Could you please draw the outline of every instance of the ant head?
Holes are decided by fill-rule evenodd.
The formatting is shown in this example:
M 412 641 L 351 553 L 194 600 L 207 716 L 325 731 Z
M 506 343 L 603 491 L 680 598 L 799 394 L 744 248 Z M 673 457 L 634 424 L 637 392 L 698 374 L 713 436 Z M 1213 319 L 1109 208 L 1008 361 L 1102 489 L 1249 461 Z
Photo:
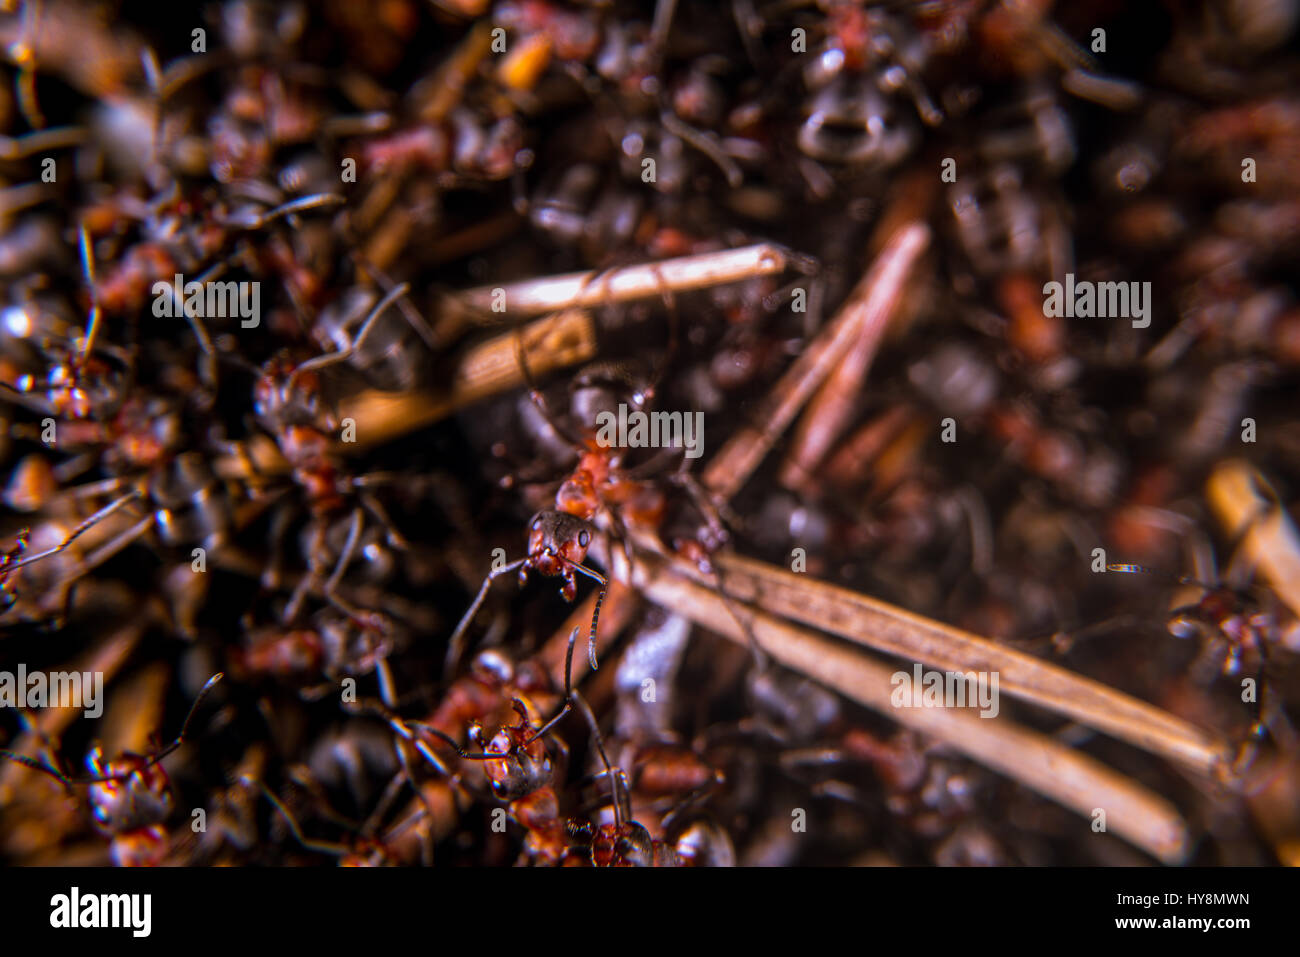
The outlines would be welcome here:
M 254 409 L 258 420 L 273 431 L 279 431 L 289 424 L 313 424 L 320 414 L 322 395 L 321 377 L 313 370 L 303 370 L 283 352 L 264 363 L 254 387 Z
M 494 795 L 502 801 L 513 801 L 533 793 L 550 784 L 553 776 L 553 768 L 543 741 L 532 737 L 532 729 L 522 719 L 519 725 L 499 730 L 485 749 L 485 753 L 502 755 L 501 759 L 492 759 L 484 762 L 484 768 Z
M 98 827 L 107 833 L 120 834 L 162 823 L 171 813 L 173 804 L 168 777 L 160 764 L 138 755 L 126 755 L 103 766 L 101 752 L 96 747 L 87 758 L 87 767 L 95 774 L 104 777 L 90 784 L 89 797 L 93 816 Z
M 555 510 L 544 510 L 536 514 L 530 522 L 527 548 L 531 564 L 541 573 L 547 575 L 559 575 L 567 563 L 579 564 L 583 562 L 592 540 L 592 528 L 589 523 L 573 515 Z
M 602 825 L 597 831 L 592 844 L 592 860 L 597 867 L 648 867 L 654 864 L 654 844 L 647 829 L 633 820 L 620 824 Z

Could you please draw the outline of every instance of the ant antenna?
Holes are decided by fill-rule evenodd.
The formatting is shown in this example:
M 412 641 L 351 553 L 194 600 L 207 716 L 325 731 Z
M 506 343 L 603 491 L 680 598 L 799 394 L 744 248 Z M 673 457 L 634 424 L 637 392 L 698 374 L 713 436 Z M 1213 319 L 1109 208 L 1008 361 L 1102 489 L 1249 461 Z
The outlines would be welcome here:
M 396 301 L 409 292 L 409 284 L 402 283 L 388 291 L 370 311 L 363 323 L 357 335 L 347 347 L 341 350 L 308 360 L 298 365 L 290 375 L 288 385 L 291 387 L 299 375 L 311 369 L 318 369 L 347 360 L 359 349 L 380 316 Z
M 73 785 L 90 784 L 128 779 L 140 770 L 157 764 L 180 747 L 187 737 L 191 723 L 200 704 L 215 685 L 223 678 L 224 674 L 219 672 L 210 677 L 194 700 L 184 721 L 179 734 L 172 742 L 146 759 L 141 767 L 134 767 L 128 770 L 115 773 L 75 779 L 69 778 L 56 768 L 23 755 L 4 749 L 0 749 L 0 758 L 5 758 L 53 777 L 64 785 L 66 791 L 71 792 Z
M 598 622 L 599 616 L 608 588 L 608 579 L 582 564 L 571 560 L 561 555 L 560 559 L 567 565 L 589 577 L 598 583 L 599 589 L 594 607 L 588 645 L 588 657 L 590 666 L 593 671 L 598 670 L 596 647 Z M 571 693 L 571 679 L 566 666 L 566 694 Z M 570 639 L 568 658 L 570 662 L 574 635 Z
M 136 489 L 100 509 L 84 520 L 56 546 L 31 555 L 9 566 L 5 570 L 10 572 L 63 551 L 79 537 L 95 525 L 132 501 L 141 496 L 141 491 Z
M 462 617 L 451 637 L 444 663 L 444 674 L 449 677 L 455 673 L 464 651 L 464 637 L 470 623 L 481 606 L 492 583 L 499 577 L 516 571 L 527 562 L 527 558 L 522 558 L 495 569 L 491 570 L 485 578 L 475 599 Z
M 82 268 L 89 289 L 92 305 L 83 340 L 81 354 L 78 365 L 84 364 L 93 351 L 94 341 L 97 335 L 101 317 L 101 308 L 95 278 L 93 243 L 84 224 L 79 228 L 79 243 Z

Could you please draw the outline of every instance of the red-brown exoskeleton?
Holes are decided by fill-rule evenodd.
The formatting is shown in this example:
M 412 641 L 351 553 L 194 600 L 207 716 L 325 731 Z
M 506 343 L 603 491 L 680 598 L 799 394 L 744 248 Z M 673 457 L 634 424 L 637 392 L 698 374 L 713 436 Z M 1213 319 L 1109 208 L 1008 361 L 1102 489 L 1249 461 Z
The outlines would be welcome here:
M 569 602 L 576 597 L 576 573 L 581 573 L 595 580 L 600 588 L 592 618 L 588 647 L 591 666 L 596 667 L 595 653 L 598 618 L 608 585 L 606 578 L 583 564 L 595 532 L 590 522 L 574 514 L 556 509 L 548 509 L 535 514 L 529 524 L 526 556 L 493 569 L 485 578 L 476 597 L 458 624 L 449 641 L 447 660 L 448 669 L 453 670 L 462 652 L 465 632 L 485 598 L 491 583 L 501 576 L 517 572 L 521 585 L 526 583 L 529 570 L 546 576 L 562 578 L 561 595 Z
M 631 806 L 627 785 L 622 770 L 607 768 L 605 775 L 610 781 L 613 822 L 599 824 L 568 822 L 569 833 L 580 840 L 580 844 L 569 849 L 564 862 L 568 866 L 623 867 L 680 867 L 685 863 L 673 843 L 653 837 L 646 827 L 631 817 Z M 692 849 L 703 849 L 707 841 L 701 833 L 691 832 Z
M 1244 770 L 1253 758 L 1258 740 L 1269 734 L 1282 746 L 1289 748 L 1296 744 L 1295 732 L 1285 714 L 1272 681 L 1273 657 L 1276 650 L 1287 645 L 1286 632 L 1298 629 L 1293 619 L 1288 629 L 1284 624 L 1279 603 L 1271 595 L 1262 599 L 1250 591 L 1224 583 L 1208 584 L 1184 576 L 1178 579 L 1180 585 L 1194 586 L 1202 591 L 1196 600 L 1172 609 L 1166 620 L 1166 629 L 1173 637 L 1196 640 L 1200 647 L 1198 657 L 1191 665 L 1190 672 L 1195 683 L 1207 685 L 1218 675 L 1234 678 L 1245 675 L 1258 681 L 1256 714 L 1245 741 L 1239 746 L 1235 767 Z M 1131 564 L 1109 564 L 1107 571 L 1130 573 L 1151 573 L 1153 569 Z
M 613 774 L 594 715 L 581 696 L 566 683 L 563 707 L 547 722 L 538 705 L 554 697 L 548 678 L 529 661 L 514 667 L 504 656 L 492 651 L 479 655 L 470 674 L 453 682 L 429 721 L 405 720 L 376 705 L 368 705 L 369 710 L 386 718 L 391 728 L 445 778 L 459 782 L 461 772 L 454 772 L 437 749 L 449 745 L 457 758 L 477 763 L 494 798 L 506 804 L 509 815 L 526 830 L 522 861 L 540 865 L 559 864 L 568 845 L 555 782 L 558 770 L 547 743 L 553 728 L 572 709 L 580 712 L 588 724 L 595 747 L 608 774 Z M 568 639 L 565 682 L 571 673 L 571 658 L 580 629 L 574 628 Z M 462 738 L 480 751 L 468 751 L 459 743 Z
M 327 688 L 336 688 L 338 680 L 345 676 L 360 676 L 379 671 L 383 698 L 392 701 L 391 676 L 384 663 L 393 650 L 395 622 L 382 613 L 371 611 L 348 614 L 333 606 L 327 606 L 318 613 L 310 624 L 298 626 L 277 625 L 247 630 L 244 643 L 232 653 L 235 670 L 246 677 L 261 676 L 292 683 L 301 683 L 305 697 L 314 697 L 321 679 L 327 679 Z
M 26 550 L 28 543 L 28 529 L 22 529 L 17 535 L 12 547 L 0 551 L 0 613 L 7 611 L 14 606 L 18 599 L 10 585 L 9 580 L 12 568 Z
M 334 450 L 334 435 L 338 422 L 321 369 L 349 360 L 365 342 L 379 317 L 409 290 L 405 283 L 391 289 L 371 310 L 354 339 L 338 350 L 300 362 L 279 354 L 261 367 L 254 389 L 254 407 L 259 423 L 271 433 L 291 468 L 292 478 L 302 492 L 310 517 L 306 555 L 309 574 L 303 578 L 285 610 L 285 621 L 292 621 L 310 589 L 320 583 L 326 598 L 351 615 L 361 614 L 340 601 L 335 589 L 356 551 L 361 538 L 364 512 L 369 512 L 387 532 L 388 542 L 396 548 L 404 545 L 379 501 L 368 491 L 376 476 L 350 476 Z M 340 551 L 330 551 L 330 533 L 340 522 L 346 530 Z M 359 503 L 349 510 L 351 501 Z
M 96 286 L 93 250 L 87 230 L 83 227 L 79 232 L 81 264 L 92 305 L 80 341 L 42 341 L 37 344 L 48 364 L 42 374 L 22 374 L 12 382 L 0 380 L 0 384 L 19 395 L 21 401 L 46 414 L 74 420 L 109 418 L 123 400 L 126 383 L 128 358 L 114 352 L 118 368 L 94 351 L 101 318 L 100 297 Z M 27 307 L 16 307 L 22 318 L 21 324 L 35 334 L 41 325 L 30 314 L 38 307 L 34 303 Z
M 201 702 L 223 676 L 218 672 L 207 681 L 196 697 L 176 738 L 169 744 L 146 755 L 126 752 L 107 762 L 98 746 L 85 759 L 89 777 L 70 779 L 55 766 L 0 748 L 0 756 L 55 778 L 70 795 L 75 786 L 88 785 L 87 800 L 97 830 L 110 840 L 113 863 L 119 866 L 157 866 L 167 856 L 169 840 L 165 825 L 174 808 L 169 778 L 160 762 L 183 744 L 187 737 L 190 725 Z

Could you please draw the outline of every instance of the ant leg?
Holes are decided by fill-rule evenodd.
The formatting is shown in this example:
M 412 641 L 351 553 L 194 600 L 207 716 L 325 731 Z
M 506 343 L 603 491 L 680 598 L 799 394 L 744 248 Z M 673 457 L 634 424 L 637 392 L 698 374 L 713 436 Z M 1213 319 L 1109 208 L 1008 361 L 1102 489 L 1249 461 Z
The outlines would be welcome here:
M 174 286 L 169 286 L 175 307 L 186 320 L 194 333 L 203 355 L 200 374 L 206 386 L 214 387 L 217 380 L 217 351 L 201 318 L 190 310 L 185 300 Z M 219 263 L 198 278 L 197 282 L 204 283 L 218 277 L 225 270 L 225 263 Z
M 13 564 L 8 570 L 11 571 L 63 551 L 78 538 L 92 527 L 127 504 L 141 496 L 141 492 L 137 489 L 102 508 L 84 520 L 67 536 L 57 546 L 29 556 Z
M 449 677 L 455 673 L 464 650 L 464 635 L 470 623 L 481 606 L 492 583 L 500 576 L 514 572 L 524 566 L 529 559 L 523 558 L 507 564 L 489 572 L 485 578 L 475 599 L 458 624 L 450 639 L 444 665 L 445 675 Z
M 308 568 L 298 582 L 281 616 L 282 620 L 286 624 L 296 619 L 306 598 L 314 583 L 319 579 L 321 562 L 320 555 L 324 548 L 326 531 L 321 520 L 316 518 L 312 525 L 311 539 L 307 556 Z M 356 611 L 340 606 L 345 614 L 352 615 Z
M 269 532 L 269 545 L 270 557 L 261 577 L 261 586 L 268 591 L 278 591 L 282 579 L 285 549 L 284 544 L 293 514 L 293 510 L 289 503 L 281 503 L 272 516 Z
M 715 770 L 715 776 L 713 780 L 705 783 L 686 795 L 661 818 L 660 828 L 666 834 L 671 830 L 681 816 L 685 814 L 692 805 L 706 797 L 716 788 L 725 782 L 725 777 L 721 772 Z
M 374 808 L 363 823 L 359 832 L 362 837 L 370 837 L 378 829 L 381 822 L 391 808 L 393 802 L 407 781 L 399 770 L 389 781 Z
M 573 652 L 579 632 L 579 628 L 575 626 L 568 639 L 565 661 L 565 688 L 564 703 L 558 712 L 539 729 L 529 736 L 525 744 L 531 743 L 543 737 L 561 720 L 573 709 L 575 697 L 571 679 Z
M 395 689 L 395 681 L 391 669 L 386 658 L 379 658 L 376 667 L 380 688 L 380 696 L 386 707 L 396 709 L 398 700 Z
M 332 598 L 348 566 L 351 562 L 360 536 L 364 516 L 361 508 L 353 508 L 347 539 L 334 569 L 325 582 L 323 587 L 325 596 Z
M 149 530 L 155 520 L 154 515 L 147 515 L 132 526 L 88 555 L 78 568 L 77 576 L 80 577 L 109 559 Z
M 92 305 L 82 342 L 81 355 L 77 365 L 82 364 L 91 355 L 101 319 L 101 308 L 95 278 L 93 245 L 83 224 L 79 230 L 79 244 L 82 267 L 91 298 Z
M 726 526 L 720 512 L 705 489 L 689 470 L 688 460 L 684 456 L 678 468 L 669 476 L 669 480 L 683 488 L 705 520 L 711 534 L 718 543 L 724 542 L 729 538 Z
M 346 706 L 349 712 L 372 714 L 382 719 L 398 737 L 410 744 L 424 759 L 442 775 L 450 780 L 456 780 L 456 777 L 438 755 L 414 732 L 418 730 L 435 735 L 459 750 L 458 746 L 447 736 L 438 730 L 418 722 L 408 722 L 397 716 L 384 704 L 370 700 L 363 700 Z M 418 791 L 413 775 L 404 755 L 399 747 L 397 751 L 399 763 L 402 767 L 402 772 L 414 790 Z
M 596 719 L 585 699 L 577 691 L 571 691 L 571 697 L 576 708 L 582 715 L 588 724 L 596 748 L 614 792 L 614 811 L 616 828 L 622 826 L 622 817 L 616 782 L 622 777 L 622 771 L 613 767 L 610 763 Z
M 608 579 L 582 564 L 560 556 L 562 561 L 569 567 L 586 575 L 598 583 L 600 589 L 594 607 L 588 645 L 589 663 L 593 671 L 598 670 L 596 651 L 597 630 L 600 611 L 608 589 Z M 569 672 L 568 662 L 566 662 L 566 695 L 571 692 L 571 680 Z M 571 661 L 572 638 L 570 648 L 570 659 Z
M 296 367 L 290 376 L 288 384 L 291 388 L 299 375 L 311 369 L 319 369 L 348 360 L 361 346 L 380 317 L 391 305 L 409 292 L 409 284 L 402 283 L 388 292 L 370 311 L 355 338 L 343 349 L 305 361 Z
M 264 783 L 259 782 L 259 786 L 262 792 L 280 813 L 288 825 L 293 835 L 300 845 L 306 849 L 341 857 L 352 852 L 353 848 L 343 844 L 306 838 L 302 831 L 298 822 L 285 806 L 270 790 Z
M 245 218 L 236 217 L 225 221 L 223 225 L 252 230 L 262 229 L 276 220 L 312 209 L 339 205 L 345 202 L 344 197 L 330 193 L 320 193 L 294 199 L 266 212 Z
M 525 383 L 529 390 L 530 399 L 545 421 L 554 432 L 580 454 L 585 448 L 585 444 L 572 434 L 553 414 L 529 367 L 523 340 L 523 326 L 516 328 L 515 341 L 517 362 Z
M 660 115 L 661 125 L 671 134 L 690 144 L 714 162 L 724 174 L 729 187 L 734 188 L 741 186 L 744 180 L 744 175 L 739 165 L 725 151 L 716 139 L 716 134 L 699 130 L 679 118 L 670 110 L 665 109 Z
M 18 68 L 18 73 L 15 79 L 16 97 L 23 117 L 34 131 L 45 128 L 45 120 L 40 110 L 36 90 L 36 59 L 32 44 L 40 13 L 40 0 L 32 0 L 23 7 L 23 24 L 18 38 L 10 47 L 10 57 Z
M 410 543 L 397 530 L 383 505 L 371 492 L 361 492 L 359 496 L 362 503 L 384 528 L 386 540 L 391 547 L 399 551 L 410 551 Z
M 438 345 L 432 329 L 425 318 L 415 307 L 406 295 L 397 299 L 397 305 L 412 328 L 431 351 L 436 351 Z M 365 271 L 373 275 L 384 290 L 390 294 L 398 287 L 386 273 L 377 266 L 367 260 L 361 252 L 357 250 L 355 257 Z

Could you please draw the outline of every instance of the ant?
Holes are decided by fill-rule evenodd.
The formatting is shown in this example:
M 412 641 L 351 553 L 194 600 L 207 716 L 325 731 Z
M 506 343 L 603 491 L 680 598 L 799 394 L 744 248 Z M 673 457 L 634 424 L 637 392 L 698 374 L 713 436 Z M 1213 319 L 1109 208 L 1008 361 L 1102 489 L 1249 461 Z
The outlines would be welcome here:
M 246 618 L 244 644 L 233 651 L 234 663 L 245 676 L 263 676 L 291 682 L 325 678 L 331 681 L 345 675 L 361 675 L 379 671 L 383 699 L 392 702 L 392 675 L 387 669 L 386 660 L 393 648 L 395 624 L 388 616 L 378 612 L 364 612 L 354 617 L 330 605 L 319 612 L 311 625 L 300 627 L 278 625 L 254 629 Z M 303 696 L 310 699 L 318 696 L 321 689 L 304 687 Z
M 648 829 L 631 817 L 631 801 L 626 779 L 621 770 L 606 770 L 610 781 L 613 822 L 598 824 L 568 822 L 568 832 L 588 848 L 588 856 L 566 855 L 565 864 L 580 864 L 589 859 L 591 865 L 597 867 L 681 867 L 685 862 L 672 843 L 652 837 Z
M 1270 734 L 1279 746 L 1289 750 L 1296 745 L 1295 732 L 1288 721 L 1271 679 L 1274 663 L 1271 652 L 1283 643 L 1283 626 L 1275 601 L 1261 600 L 1246 589 L 1239 588 L 1222 581 L 1212 584 L 1187 576 L 1178 576 L 1175 582 L 1181 586 L 1192 586 L 1202 590 L 1196 600 L 1172 609 L 1166 620 L 1166 629 L 1173 637 L 1199 640 L 1202 649 L 1191 670 L 1204 684 L 1213 670 L 1228 678 L 1249 672 L 1259 678 L 1259 693 L 1257 711 L 1246 740 L 1239 749 L 1233 770 L 1243 772 L 1252 763 L 1258 741 Z M 1106 566 L 1108 572 L 1136 574 L 1160 574 L 1154 569 L 1131 563 L 1113 563 Z
M 337 586 L 353 557 L 362 534 L 363 510 L 371 513 L 387 531 L 388 542 L 395 548 L 405 548 L 405 542 L 395 530 L 382 505 L 367 489 L 383 476 L 345 476 L 341 462 L 332 453 L 331 433 L 337 426 L 336 416 L 328 400 L 326 384 L 320 371 L 353 358 L 387 309 L 406 295 L 410 287 L 404 283 L 390 289 L 370 310 L 356 336 L 342 348 L 298 363 L 282 353 L 262 365 L 254 389 L 254 407 L 259 423 L 271 433 L 291 468 L 293 480 L 303 490 L 311 517 L 310 546 L 306 551 L 309 569 L 286 606 L 285 621 L 293 620 L 312 586 L 322 582 L 325 597 L 354 618 L 361 613 L 347 606 L 336 593 Z M 336 519 L 343 515 L 348 524 L 343 546 L 329 575 L 325 568 L 331 558 L 328 540 Z M 348 497 L 355 493 L 360 505 L 347 512 Z
M 561 862 L 567 846 L 554 781 L 558 773 L 545 738 L 572 709 L 581 713 L 591 732 L 593 742 L 607 775 L 622 774 L 611 766 L 597 722 L 585 700 L 569 683 L 573 652 L 580 630 L 576 626 L 569 636 L 566 654 L 564 704 L 556 715 L 545 722 L 532 699 L 537 692 L 546 690 L 547 679 L 527 663 L 515 668 L 495 651 L 480 654 L 470 675 L 453 684 L 429 722 L 404 720 L 372 702 L 365 709 L 383 718 L 393 730 L 446 778 L 457 779 L 434 749 L 433 739 L 450 747 L 459 759 L 480 762 L 488 787 L 495 798 L 507 804 L 511 816 L 527 831 L 522 859 L 536 863 L 553 864 Z M 477 751 L 467 751 L 453 734 L 462 731 Z M 486 732 L 481 721 L 490 719 L 502 722 L 495 732 Z M 507 703 L 512 722 L 501 713 Z
M 87 785 L 89 806 L 97 829 L 111 840 L 111 852 L 114 863 L 119 866 L 157 866 L 166 855 L 167 836 L 164 824 L 174 808 L 169 779 L 160 762 L 179 748 L 187 738 L 190 726 L 200 704 L 224 675 L 218 672 L 207 681 L 192 703 L 178 735 L 170 744 L 147 755 L 125 752 L 115 759 L 105 762 L 101 748 L 95 746 L 85 761 L 91 776 L 75 779 L 69 778 L 57 767 L 5 749 L 0 749 L 0 757 L 48 775 L 58 781 L 70 796 L 75 786 Z
M 346 843 L 309 838 L 304 833 L 299 822 L 284 803 L 261 781 L 241 781 L 244 785 L 256 785 L 284 819 L 297 842 L 305 849 L 337 857 L 341 866 L 397 866 L 412 863 L 414 859 L 413 841 L 419 843 L 425 866 L 432 865 L 431 845 L 443 816 L 436 806 L 434 796 L 425 788 L 416 790 L 419 796 L 409 809 L 381 833 L 376 834 L 378 823 L 389 806 L 390 797 L 385 795 L 358 833 Z M 393 779 L 395 784 L 400 784 L 401 775 Z
M 41 349 L 51 361 L 42 379 L 27 373 L 12 382 L 0 380 L 0 386 L 14 394 L 18 401 L 43 413 L 75 420 L 95 419 L 106 413 L 112 413 L 121 403 L 124 384 L 120 375 L 115 376 L 109 364 L 95 354 L 95 345 L 102 317 L 100 297 L 96 283 L 93 247 L 84 224 L 79 231 L 79 247 L 82 270 L 91 299 L 90 311 L 81 337 L 75 344 L 42 342 Z
M 233 525 L 232 502 L 200 452 L 186 452 L 169 461 L 160 462 L 149 472 L 135 479 L 117 478 L 91 484 L 71 491 L 77 498 L 119 489 L 135 480 L 137 486 L 91 514 L 51 546 L 0 566 L 0 583 L 16 570 L 61 555 L 86 533 L 137 500 L 147 502 L 148 512 L 95 548 L 90 554 L 58 567 L 47 580 L 54 591 L 63 593 L 63 618 L 71 601 L 70 584 L 117 553 L 155 527 L 165 545 L 174 546 L 193 540 L 201 540 L 205 549 L 215 549 L 225 545 Z M 43 600 L 23 607 L 24 615 L 39 617 L 48 612 Z M 11 597 L 18 597 L 12 589 L 8 590 Z

